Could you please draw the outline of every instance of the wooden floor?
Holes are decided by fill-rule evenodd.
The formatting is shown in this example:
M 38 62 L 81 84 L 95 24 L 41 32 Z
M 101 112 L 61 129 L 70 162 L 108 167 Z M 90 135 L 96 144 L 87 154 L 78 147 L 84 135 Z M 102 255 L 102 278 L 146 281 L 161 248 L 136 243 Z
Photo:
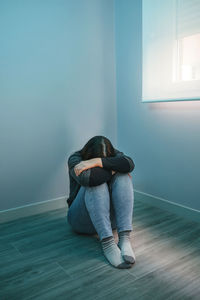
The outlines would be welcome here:
M 111 267 L 102 254 L 99 242 L 96 236 L 90 237 L 76 234 L 72 232 L 66 221 L 66 211 L 58 210 L 35 216 L 28 217 L 17 221 L 1 224 L 0 235 L 0 300 L 11 299 L 15 300 L 32 299 L 58 299 L 80 300 L 85 299 L 125 300 L 139 299 L 143 300 L 148 299 L 157 300 L 172 299 L 170 300 L 200 299 L 200 224 L 188 221 L 182 218 L 157 208 L 135 201 L 134 209 L 132 243 L 136 256 L 136 263 L 130 270 L 121 270 Z

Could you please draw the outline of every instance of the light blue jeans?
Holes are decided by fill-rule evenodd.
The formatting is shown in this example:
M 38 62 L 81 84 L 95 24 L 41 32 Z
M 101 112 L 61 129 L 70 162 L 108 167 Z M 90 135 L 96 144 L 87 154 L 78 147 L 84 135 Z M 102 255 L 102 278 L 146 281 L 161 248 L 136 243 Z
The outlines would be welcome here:
M 107 237 L 113 236 L 112 230 L 117 229 L 118 233 L 122 231 L 133 229 L 132 224 L 134 197 L 134 193 L 132 180 L 127 173 L 121 173 L 117 172 L 112 177 L 110 181 L 97 186 L 81 186 L 79 191 L 68 210 L 67 219 L 73 230 L 78 233 L 93 234 L 97 233 L 100 239 L 101 240 Z

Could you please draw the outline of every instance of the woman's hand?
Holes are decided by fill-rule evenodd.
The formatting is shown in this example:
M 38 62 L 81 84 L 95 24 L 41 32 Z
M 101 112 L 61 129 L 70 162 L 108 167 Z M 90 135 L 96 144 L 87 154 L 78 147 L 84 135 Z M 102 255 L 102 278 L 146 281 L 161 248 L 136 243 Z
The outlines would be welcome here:
M 81 172 L 90 168 L 97 167 L 97 166 L 102 167 L 102 163 L 100 158 L 92 158 L 94 159 L 90 159 L 88 160 L 82 161 L 75 166 L 74 169 L 76 176 L 78 176 L 82 173 Z
M 89 164 L 87 160 L 86 161 L 82 161 L 75 166 L 74 169 L 76 176 L 79 176 L 82 171 L 87 169 L 89 168 Z

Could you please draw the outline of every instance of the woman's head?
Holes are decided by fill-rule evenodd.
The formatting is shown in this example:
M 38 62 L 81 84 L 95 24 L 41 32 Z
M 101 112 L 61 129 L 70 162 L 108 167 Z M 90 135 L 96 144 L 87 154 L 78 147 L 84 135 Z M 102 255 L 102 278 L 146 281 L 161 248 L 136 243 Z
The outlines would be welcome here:
M 109 139 L 103 136 L 94 136 L 94 137 L 90 139 L 80 151 L 80 153 L 82 157 L 83 160 L 87 160 L 98 157 L 108 157 L 113 156 L 115 155 L 115 151 L 113 146 Z

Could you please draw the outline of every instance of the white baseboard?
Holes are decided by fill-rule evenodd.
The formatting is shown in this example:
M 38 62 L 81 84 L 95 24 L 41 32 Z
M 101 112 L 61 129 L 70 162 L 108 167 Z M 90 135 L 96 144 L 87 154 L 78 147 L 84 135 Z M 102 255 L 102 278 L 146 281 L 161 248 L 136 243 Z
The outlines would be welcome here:
M 186 206 L 181 205 L 153 195 L 139 191 L 140 190 L 134 190 L 135 199 L 139 201 L 141 201 L 147 204 L 155 206 L 163 209 L 176 214 L 180 216 L 188 219 L 191 221 L 193 221 L 200 222 L 200 211 L 195 209 L 190 208 Z
M 0 211 L 0 223 L 2 223 L 15 220 L 20 218 L 38 214 L 49 211 L 61 208 L 68 208 L 66 201 L 67 196 L 63 196 L 54 199 L 48 200 L 27 205 L 2 211 Z M 143 202 L 147 204 L 155 206 L 176 214 L 180 216 L 188 219 L 192 221 L 200 222 L 200 211 L 181 205 L 153 195 L 139 191 L 140 190 L 134 190 L 135 201 L 136 200 Z
M 57 198 L 40 202 L 33 203 L 28 205 L 18 207 L 6 210 L 0 211 L 0 223 L 4 223 L 6 222 L 15 220 L 20 218 L 38 214 L 49 211 L 65 207 L 67 210 L 67 205 L 66 201 L 67 197 L 66 196 L 62 196 Z

